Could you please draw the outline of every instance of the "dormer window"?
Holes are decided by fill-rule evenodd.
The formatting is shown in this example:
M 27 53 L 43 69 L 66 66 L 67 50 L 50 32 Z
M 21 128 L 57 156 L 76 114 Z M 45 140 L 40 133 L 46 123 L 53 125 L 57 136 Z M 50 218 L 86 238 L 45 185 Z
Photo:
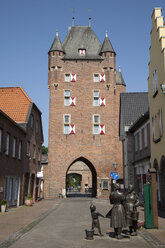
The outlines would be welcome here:
M 84 55 L 86 54 L 86 50 L 84 49 L 79 49 L 78 53 L 79 51 L 79 55 L 83 56 Z

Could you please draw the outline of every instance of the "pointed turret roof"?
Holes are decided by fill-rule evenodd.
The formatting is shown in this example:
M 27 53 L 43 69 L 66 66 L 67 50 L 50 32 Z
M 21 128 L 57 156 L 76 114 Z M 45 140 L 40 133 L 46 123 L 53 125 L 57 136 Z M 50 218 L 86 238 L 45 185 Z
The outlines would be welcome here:
M 120 66 L 118 71 L 117 69 L 116 72 L 116 84 L 118 85 L 122 85 L 126 86 L 126 85 L 123 78 L 122 74 L 120 70 Z
M 60 39 L 58 33 L 58 31 L 56 31 L 56 36 L 49 51 L 49 52 L 54 51 L 60 51 L 64 52 Z
M 100 54 L 104 52 L 112 52 L 116 54 L 109 39 L 107 32 L 106 31 L 106 36 L 103 43 L 102 48 L 101 46 Z

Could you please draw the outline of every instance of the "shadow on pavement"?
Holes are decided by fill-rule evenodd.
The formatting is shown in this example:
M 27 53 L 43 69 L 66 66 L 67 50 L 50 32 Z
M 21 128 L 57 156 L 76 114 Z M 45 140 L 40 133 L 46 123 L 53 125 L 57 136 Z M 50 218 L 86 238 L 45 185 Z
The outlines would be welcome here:
M 87 197 L 92 198 L 92 196 L 93 198 L 92 193 L 83 193 L 75 192 L 77 193 L 73 192 L 69 192 L 68 194 L 67 192 L 67 196 L 68 198 L 77 197 L 85 197 L 83 198 Z
M 115 238 L 115 233 L 113 232 L 108 232 L 105 234 L 109 235 L 110 238 Z M 130 239 L 130 236 L 126 235 L 127 234 L 123 232 L 121 233 L 125 235 L 122 235 L 123 239 L 128 238 L 126 239 Z

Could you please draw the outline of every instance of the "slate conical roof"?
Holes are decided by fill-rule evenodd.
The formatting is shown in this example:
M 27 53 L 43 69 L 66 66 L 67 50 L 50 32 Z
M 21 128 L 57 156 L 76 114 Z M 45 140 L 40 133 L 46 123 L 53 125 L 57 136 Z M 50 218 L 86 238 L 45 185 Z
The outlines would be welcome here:
M 106 52 L 112 52 L 116 54 L 113 48 L 108 36 L 106 32 L 106 37 L 105 38 L 102 46 L 100 52 L 100 54 Z
M 120 69 L 118 70 L 116 70 L 116 84 L 118 85 L 122 85 L 126 86 L 126 84 L 125 83 L 121 72 Z
M 54 51 L 60 51 L 64 52 L 60 39 L 58 35 L 58 32 L 56 32 L 56 36 L 49 51 L 49 52 Z

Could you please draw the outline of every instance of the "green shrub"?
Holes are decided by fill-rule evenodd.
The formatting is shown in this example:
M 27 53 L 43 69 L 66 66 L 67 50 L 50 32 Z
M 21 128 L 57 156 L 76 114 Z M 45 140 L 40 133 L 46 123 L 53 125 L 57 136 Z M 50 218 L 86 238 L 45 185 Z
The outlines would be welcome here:
M 7 201 L 3 199 L 1 202 L 1 205 L 7 205 Z
M 33 200 L 33 198 L 31 194 L 28 194 L 25 199 L 29 200 Z

